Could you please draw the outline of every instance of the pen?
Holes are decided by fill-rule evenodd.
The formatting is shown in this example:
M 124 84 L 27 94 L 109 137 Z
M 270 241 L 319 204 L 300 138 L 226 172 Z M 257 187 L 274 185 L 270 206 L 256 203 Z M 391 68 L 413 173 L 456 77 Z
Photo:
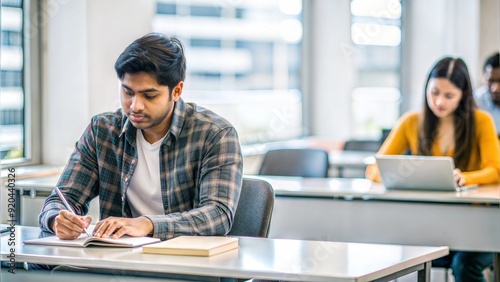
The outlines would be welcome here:
M 56 192 L 63 202 L 66 207 L 72 214 L 76 215 L 76 214 L 72 208 L 69 204 L 66 199 L 62 193 L 59 189 L 60 188 L 56 187 L 54 188 Z M 83 228 L 87 236 L 91 237 L 91 235 L 89 233 L 86 228 Z

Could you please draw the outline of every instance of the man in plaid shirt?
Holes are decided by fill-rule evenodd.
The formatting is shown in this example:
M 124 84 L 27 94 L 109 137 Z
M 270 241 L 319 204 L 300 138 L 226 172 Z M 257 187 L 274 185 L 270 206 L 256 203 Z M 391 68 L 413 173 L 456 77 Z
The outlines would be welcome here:
M 39 225 L 43 230 L 53 232 L 61 239 L 75 239 L 90 225 L 92 219 L 86 215 L 91 200 L 99 196 L 100 219 L 94 230 L 94 236 L 119 238 L 124 235 L 137 236 L 154 236 L 163 240 L 182 235 L 225 235 L 230 231 L 238 201 L 242 182 L 242 156 L 237 132 L 229 122 L 212 112 L 195 104 L 185 103 L 181 97 L 184 84 L 186 65 L 182 44 L 177 40 L 157 33 L 150 33 L 136 40 L 126 48 L 116 61 L 115 67 L 120 83 L 121 108 L 115 111 L 94 116 L 76 146 L 57 184 L 77 215 L 66 210 L 60 198 L 53 192 L 46 200 L 39 218 Z

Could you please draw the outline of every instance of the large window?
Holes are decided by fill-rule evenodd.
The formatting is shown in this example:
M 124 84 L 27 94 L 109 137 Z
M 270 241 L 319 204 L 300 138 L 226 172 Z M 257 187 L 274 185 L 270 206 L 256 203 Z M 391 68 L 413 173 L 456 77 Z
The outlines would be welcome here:
M 186 50 L 188 75 L 185 84 L 184 99 L 206 106 L 230 120 L 237 129 L 243 144 L 285 139 L 302 136 L 302 98 L 300 90 L 300 68 L 302 29 L 301 17 L 302 5 L 300 0 L 271 0 L 237 1 L 194 0 L 190 1 L 170 0 L 157 0 L 157 15 L 153 24 L 153 30 L 177 37 L 184 43 Z
M 382 129 L 391 127 L 399 116 L 399 112 L 401 96 L 400 89 L 401 29 L 401 0 L 351 0 L 351 7 L 352 20 L 351 29 L 351 38 L 356 47 L 355 65 L 357 72 L 355 87 L 352 93 L 352 136 L 356 138 L 380 138 Z
M 1 68 L 0 115 L 1 134 L 0 141 L 0 157 L 3 159 L 14 159 L 24 157 L 24 99 L 23 76 L 23 19 L 22 0 L 14 1 L 8 1 L 2 0 L 1 5 L 1 51 L 0 64 Z
M 34 69 L 32 63 L 36 60 L 31 56 L 36 53 L 29 45 L 37 42 L 38 34 L 34 33 L 28 33 L 25 23 L 30 11 L 30 0 L 1 0 L 1 26 L 0 69 L 1 73 L 0 82 L 0 155 L 3 164 L 8 163 L 24 163 L 33 162 L 33 149 L 31 140 L 33 136 L 32 126 L 30 126 L 31 118 L 35 117 L 33 110 L 31 91 L 31 87 L 37 88 L 32 79 L 39 73 Z M 37 24 L 33 23 L 29 28 L 36 28 Z

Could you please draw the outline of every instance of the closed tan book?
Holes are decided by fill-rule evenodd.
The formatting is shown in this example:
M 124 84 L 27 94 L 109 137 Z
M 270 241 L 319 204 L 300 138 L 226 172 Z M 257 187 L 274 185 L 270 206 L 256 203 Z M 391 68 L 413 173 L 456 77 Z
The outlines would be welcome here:
M 196 256 L 210 256 L 234 249 L 238 248 L 238 238 L 217 236 L 180 236 L 169 240 L 158 243 L 143 246 L 142 253 L 157 254 L 177 255 Z

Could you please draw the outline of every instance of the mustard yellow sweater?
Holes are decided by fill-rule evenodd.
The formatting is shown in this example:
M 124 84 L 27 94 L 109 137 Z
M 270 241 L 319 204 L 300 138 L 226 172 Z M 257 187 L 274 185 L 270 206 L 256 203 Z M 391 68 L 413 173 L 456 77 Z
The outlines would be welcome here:
M 466 185 L 473 184 L 489 184 L 498 183 L 500 179 L 500 154 L 499 143 L 492 117 L 484 111 L 480 110 L 476 110 L 475 115 L 477 148 L 473 148 L 470 157 L 470 161 L 467 170 L 462 172 Z M 416 155 L 418 151 L 418 129 L 421 113 L 417 112 L 411 112 L 402 116 L 390 133 L 386 140 L 376 155 L 399 155 L 404 153 L 410 151 L 412 155 Z M 369 165 L 366 171 L 366 177 L 376 182 L 380 182 L 381 178 L 378 169 L 377 165 Z M 445 154 L 441 150 L 437 142 L 435 140 L 430 151 L 433 156 L 453 156 L 454 150 L 451 150 Z M 454 146 L 460 146 L 459 143 Z

